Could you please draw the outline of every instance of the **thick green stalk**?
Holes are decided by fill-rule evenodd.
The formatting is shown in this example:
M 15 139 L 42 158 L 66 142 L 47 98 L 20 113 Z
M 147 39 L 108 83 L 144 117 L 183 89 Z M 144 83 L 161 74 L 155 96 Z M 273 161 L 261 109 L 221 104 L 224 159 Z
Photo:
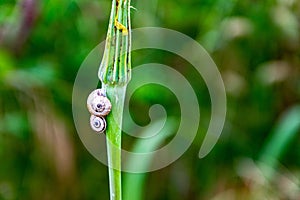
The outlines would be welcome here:
M 106 132 L 107 144 L 107 151 L 108 163 L 110 187 L 110 200 L 122 200 L 121 179 L 121 147 L 122 117 L 124 101 L 126 89 L 126 86 L 115 86 L 105 85 L 108 97 L 109 97 L 112 104 L 112 109 L 111 113 L 107 117 L 107 124 L 108 124 Z
M 128 83 L 131 77 L 131 54 L 130 56 L 131 45 L 130 10 L 130 0 L 112 0 L 112 7 L 109 24 L 105 49 L 102 61 L 99 68 L 99 72 L 98 76 L 102 83 L 102 87 L 106 89 L 107 95 L 112 104 L 112 111 L 107 117 L 107 128 L 106 132 L 108 165 L 110 186 L 110 200 L 122 200 L 121 179 L 121 141 L 123 109 L 127 83 Z

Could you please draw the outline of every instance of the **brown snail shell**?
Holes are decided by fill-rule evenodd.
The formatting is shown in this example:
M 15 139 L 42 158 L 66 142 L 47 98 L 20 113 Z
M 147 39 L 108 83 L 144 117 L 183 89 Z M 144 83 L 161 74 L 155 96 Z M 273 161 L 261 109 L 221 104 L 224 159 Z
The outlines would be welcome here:
M 105 96 L 105 92 L 101 89 L 96 89 L 88 96 L 87 103 L 87 107 L 89 111 L 92 115 L 99 116 L 105 116 L 109 114 L 111 110 L 111 105 L 112 107 L 110 100 Z
M 90 125 L 93 130 L 99 133 L 101 133 L 105 132 L 107 124 L 106 125 L 106 121 L 103 117 L 91 115 L 90 120 Z

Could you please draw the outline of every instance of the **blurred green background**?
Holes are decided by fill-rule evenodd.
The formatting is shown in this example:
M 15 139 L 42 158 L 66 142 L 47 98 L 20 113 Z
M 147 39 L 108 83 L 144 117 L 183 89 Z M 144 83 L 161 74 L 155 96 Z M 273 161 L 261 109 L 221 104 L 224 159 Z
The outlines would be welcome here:
M 196 74 L 194 69 L 185 62 L 165 52 L 151 50 L 133 53 L 133 67 L 144 63 L 155 62 L 173 66 L 189 80 L 197 94 L 201 110 L 201 119 L 199 133 L 193 144 L 178 161 L 161 170 L 134 177 L 124 173 L 124 185 L 132 200 L 141 198 L 150 200 L 209 199 L 300 199 L 300 129 L 300 0 L 267 0 L 263 1 L 243 0 L 187 0 L 141 1 L 133 0 L 132 5 L 137 9 L 132 9 L 132 27 L 157 26 L 177 30 L 191 37 L 203 45 L 213 58 L 218 66 L 225 84 L 227 96 L 227 118 L 221 138 L 211 153 L 203 159 L 198 159 L 198 152 L 210 119 L 210 101 L 208 91 L 201 76 Z M 22 199 L 109 199 L 109 193 L 107 168 L 91 156 L 83 146 L 77 134 L 73 123 L 71 99 L 73 83 L 82 61 L 97 44 L 105 39 L 111 3 L 109 0 L 0 0 L 0 188 L 0 200 Z M 152 104 L 161 103 L 171 117 L 178 117 L 178 103 L 170 92 L 155 85 L 150 85 L 136 92 L 131 101 L 131 113 L 138 124 L 145 124 L 149 122 L 148 109 Z M 124 136 L 124 145 L 132 143 L 128 137 Z

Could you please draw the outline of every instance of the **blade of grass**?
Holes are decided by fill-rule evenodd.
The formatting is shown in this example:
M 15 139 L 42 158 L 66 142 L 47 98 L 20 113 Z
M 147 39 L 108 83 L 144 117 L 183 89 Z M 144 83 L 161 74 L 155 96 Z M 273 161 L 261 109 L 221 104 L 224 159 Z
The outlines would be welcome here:
M 138 153 L 141 152 L 145 153 L 146 152 L 150 152 L 155 150 L 169 137 L 173 134 L 178 123 L 177 119 L 169 118 L 165 124 L 165 127 L 161 130 L 159 134 L 149 139 L 145 140 L 138 140 L 134 145 L 132 152 Z M 124 173 L 124 200 L 140 200 L 144 199 L 143 194 L 145 194 L 144 191 L 145 180 L 147 176 L 147 173 Z M 148 135 L 152 133 L 159 128 L 165 119 L 154 121 L 152 126 L 146 129 L 141 135 Z M 145 172 L 151 164 L 151 157 L 147 160 L 143 160 L 142 164 Z M 141 166 L 140 160 L 129 160 L 129 164 L 134 166 L 137 162 Z
M 262 170 L 267 178 L 272 179 L 274 171 L 278 164 L 280 157 L 284 152 L 287 148 L 288 145 L 299 131 L 300 125 L 300 105 L 297 105 L 288 110 L 282 117 L 279 121 L 278 125 L 274 129 L 269 138 L 266 145 L 263 149 L 258 160 L 260 161 Z

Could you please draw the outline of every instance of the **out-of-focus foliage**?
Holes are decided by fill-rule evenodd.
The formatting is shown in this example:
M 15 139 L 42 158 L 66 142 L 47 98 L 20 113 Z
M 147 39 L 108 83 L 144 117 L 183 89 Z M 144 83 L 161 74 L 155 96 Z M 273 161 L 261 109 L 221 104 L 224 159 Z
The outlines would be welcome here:
M 272 180 L 265 179 L 263 174 L 256 162 L 265 146 L 273 138 L 270 134 L 284 112 L 300 102 L 300 2 L 295 0 L 268 0 L 264 1 L 242 0 L 189 0 L 139 1 L 135 0 L 131 3 L 136 9 L 132 9 L 132 27 L 157 26 L 174 29 L 190 36 L 202 44 L 210 53 L 218 66 L 224 80 L 228 99 L 226 124 L 221 138 L 211 153 L 203 160 L 196 157 L 210 118 L 210 99 L 205 83 L 185 61 L 173 55 L 160 51 L 133 52 L 133 66 L 151 62 L 163 63 L 174 67 L 188 79 L 197 93 L 201 111 L 201 119 L 198 137 L 183 157 L 165 169 L 147 174 L 144 184 L 144 199 L 150 199 L 275 199 L 299 199 L 300 161 L 300 132 L 281 150 L 284 154 L 279 159 L 280 164 Z M 77 135 L 73 124 L 71 108 L 72 85 L 81 63 L 90 51 L 105 38 L 111 2 L 107 0 L 1 0 L 0 5 L 0 193 L 0 199 L 109 199 L 107 168 L 94 159 L 84 148 Z M 155 103 L 161 103 L 170 115 L 178 116 L 178 105 L 172 94 L 167 89 L 149 85 L 137 91 L 131 103 L 131 113 L 138 124 L 145 124 L 149 122 L 148 107 Z M 124 145 L 130 144 L 130 138 L 124 135 Z

